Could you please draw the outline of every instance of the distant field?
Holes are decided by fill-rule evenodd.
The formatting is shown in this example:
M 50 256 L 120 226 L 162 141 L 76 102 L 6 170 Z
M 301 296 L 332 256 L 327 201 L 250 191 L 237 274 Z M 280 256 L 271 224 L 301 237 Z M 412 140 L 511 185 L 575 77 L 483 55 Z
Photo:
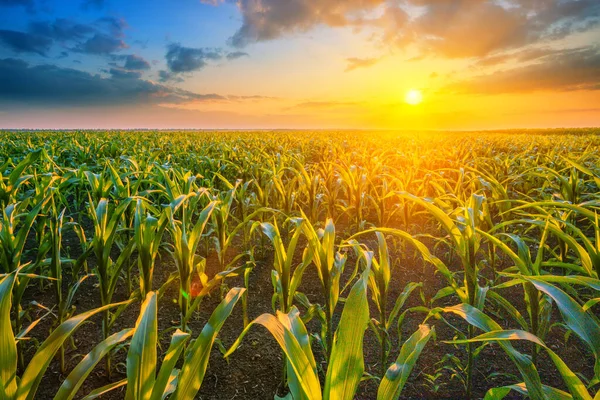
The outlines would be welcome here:
M 101 393 L 107 399 L 271 399 L 276 395 L 289 399 L 509 398 L 526 394 L 533 399 L 594 399 L 600 380 L 600 128 L 484 132 L 282 131 L 0 131 L 0 399 L 94 398 Z

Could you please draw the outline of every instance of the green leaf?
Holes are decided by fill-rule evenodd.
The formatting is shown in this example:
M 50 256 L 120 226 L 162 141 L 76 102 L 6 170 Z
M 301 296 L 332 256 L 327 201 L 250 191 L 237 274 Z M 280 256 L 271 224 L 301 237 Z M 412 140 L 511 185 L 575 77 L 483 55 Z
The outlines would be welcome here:
M 379 386 L 377 397 L 378 400 L 395 400 L 399 398 L 403 388 L 423 349 L 434 332 L 434 328 L 430 329 L 427 325 L 420 325 L 419 329 L 409 337 L 409 339 L 403 344 L 395 363 L 390 366 L 386 372 Z
M 71 372 L 63 382 L 56 395 L 53 400 L 69 400 L 73 398 L 81 387 L 85 380 L 93 370 L 100 360 L 114 348 L 118 344 L 130 338 L 134 334 L 134 329 L 126 329 L 112 335 L 94 347 L 78 364 Z
M 596 376 L 600 376 L 600 326 L 597 321 L 580 306 L 576 301 L 563 291 L 557 287 L 543 280 L 536 277 L 524 277 L 522 278 L 530 282 L 539 290 L 545 293 L 554 300 L 561 313 L 564 321 L 575 334 L 583 340 L 594 354 L 596 360 L 594 369 Z
M 238 338 L 224 356 L 229 357 L 239 346 L 244 337 L 253 325 L 259 324 L 268 329 L 279 345 L 285 354 L 297 378 L 298 384 L 302 391 L 301 395 L 311 400 L 321 400 L 322 397 L 320 383 L 317 375 L 314 371 L 310 360 L 305 353 L 302 346 L 298 341 L 293 332 L 289 329 L 280 321 L 282 319 L 269 314 L 263 314 L 247 325 Z M 294 305 L 292 312 L 296 309 Z
M 170 390 L 169 387 L 169 383 L 173 380 L 171 375 L 176 371 L 175 366 L 190 337 L 190 334 L 184 332 L 179 329 L 178 328 L 171 338 L 171 342 L 161 366 L 161 368 L 156 379 L 152 393 L 151 400 L 158 400 L 162 399 L 166 391 Z
M 124 302 L 111 304 L 91 310 L 73 317 L 64 322 L 56 328 L 42 344 L 31 359 L 28 366 L 22 376 L 17 393 L 16 400 L 33 400 L 40 382 L 47 368 L 55 354 L 67 338 L 89 318 L 106 310 L 129 303 L 129 300 Z
M 155 377 L 157 357 L 157 296 L 155 292 L 149 292 L 141 307 L 140 314 L 136 323 L 135 331 L 130 346 L 127 357 L 127 385 L 126 400 L 147 400 L 150 398 L 155 381 Z
M 95 390 L 94 390 L 87 395 L 81 400 L 93 400 L 99 398 L 105 394 L 120 387 L 125 386 L 127 383 L 127 379 L 123 379 L 123 380 L 112 383 L 109 384 Z
M 340 322 L 335 334 L 328 367 L 323 398 L 327 400 L 352 400 L 354 396 L 364 371 L 363 340 L 364 334 L 369 322 L 369 307 L 367 295 L 368 278 L 370 270 L 366 268 L 361 279 L 356 282 L 352 288 L 344 306 Z
M 519 352 L 509 343 L 505 341 L 499 341 L 498 343 L 515 364 L 519 370 L 526 384 L 532 399 L 544 399 L 543 394 L 542 386 L 538 372 L 531 360 L 526 356 Z M 501 327 L 489 317 L 475 307 L 463 303 L 452 307 L 442 308 L 442 311 L 453 313 L 460 316 L 470 324 L 486 332 L 493 331 L 502 331 Z
M 291 311 L 288 314 L 278 313 L 277 318 L 295 337 L 307 358 L 312 368 L 312 372 L 316 375 L 318 374 L 316 362 L 313 355 L 311 346 L 310 337 L 305 325 L 300 317 L 300 313 L 296 307 L 292 307 Z M 288 375 L 288 385 L 290 389 L 290 395 L 297 400 L 309 400 L 304 394 L 300 384 L 300 380 L 289 360 L 286 359 Z
M 12 400 L 17 390 L 16 369 L 17 371 L 17 348 L 14 334 L 12 328 L 10 314 L 12 302 L 12 293 L 15 277 L 15 273 L 5 276 L 0 282 L 0 376 L 0 388 L 4 388 L 0 393 L 0 399 L 7 398 Z
M 187 355 L 179 376 L 179 381 L 178 386 L 173 398 L 177 400 L 184 400 L 193 398 L 200 388 L 202 382 L 205 374 L 209 359 L 210 353 L 216 337 L 219 331 L 246 289 L 241 288 L 232 288 L 213 313 Z
M 495 388 L 490 389 L 485 395 L 484 400 L 500 400 L 506 397 L 511 391 L 515 391 L 527 397 L 528 393 L 526 386 L 523 382 L 518 384 Z M 545 399 L 560 400 L 569 400 L 573 398 L 572 396 L 562 390 L 556 389 L 542 384 L 542 389 L 544 393 Z

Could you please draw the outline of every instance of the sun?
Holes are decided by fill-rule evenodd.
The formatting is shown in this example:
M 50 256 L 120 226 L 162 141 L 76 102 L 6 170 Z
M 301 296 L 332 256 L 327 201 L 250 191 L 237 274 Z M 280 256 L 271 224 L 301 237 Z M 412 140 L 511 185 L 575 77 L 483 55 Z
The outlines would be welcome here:
M 423 99 L 423 96 L 421 91 L 416 89 L 410 89 L 412 90 L 407 91 L 405 97 L 405 102 L 411 105 L 417 105 L 421 103 Z

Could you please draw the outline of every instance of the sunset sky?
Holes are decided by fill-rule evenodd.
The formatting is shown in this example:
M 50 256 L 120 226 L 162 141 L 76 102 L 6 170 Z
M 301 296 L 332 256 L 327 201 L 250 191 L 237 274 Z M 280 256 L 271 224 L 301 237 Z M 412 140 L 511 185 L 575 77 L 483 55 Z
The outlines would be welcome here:
M 147 0 L 0 0 L 0 128 L 311 128 L 476 129 L 583 126 L 600 126 L 600 0 Z M 423 96 L 418 104 L 408 104 L 405 97 L 411 89 Z

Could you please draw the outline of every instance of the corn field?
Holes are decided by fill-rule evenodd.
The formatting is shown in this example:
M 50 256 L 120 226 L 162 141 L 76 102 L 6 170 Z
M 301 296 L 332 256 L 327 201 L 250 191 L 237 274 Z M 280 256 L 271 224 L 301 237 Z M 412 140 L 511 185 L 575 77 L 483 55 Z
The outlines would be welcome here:
M 89 131 L 0 131 L 0 400 L 65 399 L 267 399 L 322 400 L 427 398 L 452 399 L 600 399 L 600 129 L 454 133 L 331 132 Z

